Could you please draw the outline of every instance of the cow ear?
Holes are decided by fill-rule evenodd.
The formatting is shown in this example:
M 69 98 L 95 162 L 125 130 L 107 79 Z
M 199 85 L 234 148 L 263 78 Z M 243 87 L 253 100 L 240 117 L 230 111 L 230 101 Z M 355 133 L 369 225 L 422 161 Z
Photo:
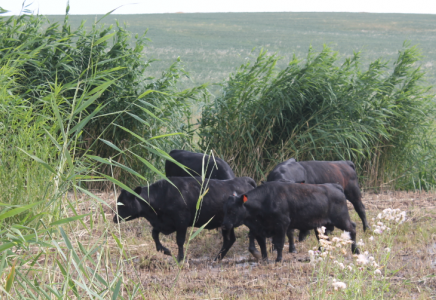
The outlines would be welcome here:
M 136 187 L 134 190 L 135 193 L 139 195 L 141 194 L 142 188 L 143 187 L 138 186 L 140 187 Z

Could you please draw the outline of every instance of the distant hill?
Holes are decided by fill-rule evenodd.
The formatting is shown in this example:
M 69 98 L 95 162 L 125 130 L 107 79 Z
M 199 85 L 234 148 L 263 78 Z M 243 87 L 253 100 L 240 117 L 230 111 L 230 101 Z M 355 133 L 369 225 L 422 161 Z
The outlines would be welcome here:
M 121 24 L 126 23 L 130 31 L 140 34 L 149 29 L 147 36 L 152 40 L 146 51 L 149 58 L 159 59 L 150 70 L 151 76 L 159 73 L 179 56 L 185 62 L 186 70 L 191 73 L 194 83 L 218 82 L 226 78 L 230 72 L 245 61 L 254 47 L 267 49 L 284 57 L 283 66 L 294 54 L 304 59 L 310 45 L 317 50 L 321 49 L 323 44 L 327 44 L 345 56 L 351 55 L 354 51 L 362 50 L 364 59 L 368 61 L 380 57 L 391 59 L 395 56 L 405 40 L 409 40 L 420 47 L 424 56 L 423 68 L 428 71 L 430 83 L 436 84 L 436 15 L 347 13 L 185 13 L 175 14 L 109 15 L 102 22 L 113 23 L 116 18 Z M 87 15 L 72 15 L 69 20 L 77 27 L 83 19 L 87 20 L 87 26 L 91 25 L 96 16 Z M 64 16 L 48 16 L 52 21 L 62 21 Z

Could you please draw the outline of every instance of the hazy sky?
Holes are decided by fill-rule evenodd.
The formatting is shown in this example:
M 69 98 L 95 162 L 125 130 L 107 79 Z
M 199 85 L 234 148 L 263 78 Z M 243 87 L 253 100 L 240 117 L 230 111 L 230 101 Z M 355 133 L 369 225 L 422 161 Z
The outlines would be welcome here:
M 231 0 L 216 0 L 212 1 L 206 0 L 136 0 L 70 0 L 70 14 L 103 14 L 122 5 L 115 13 L 120 14 L 174 13 L 177 12 L 279 12 L 283 11 L 304 12 L 363 12 L 386 13 L 413 13 L 436 14 L 436 0 L 271 0 L 267 1 Z M 33 3 L 28 7 L 32 10 L 41 14 L 64 14 L 67 0 L 33 0 L 25 3 Z M 0 0 L 0 7 L 11 11 L 7 14 L 19 14 L 22 6 L 22 0 Z

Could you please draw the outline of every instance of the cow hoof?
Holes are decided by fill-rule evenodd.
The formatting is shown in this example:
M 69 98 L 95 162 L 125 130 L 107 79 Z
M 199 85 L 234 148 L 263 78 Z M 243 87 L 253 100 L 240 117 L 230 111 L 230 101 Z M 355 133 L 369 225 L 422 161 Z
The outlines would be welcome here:
M 360 249 L 354 244 L 352 244 L 351 247 L 352 253 L 355 254 L 360 254 Z
M 297 251 L 295 247 L 294 245 L 294 247 L 290 248 L 292 247 L 289 248 L 289 253 L 297 253 Z
M 213 261 L 216 262 L 220 262 L 222 259 L 221 255 L 218 255 L 218 257 L 217 255 Z
M 258 261 L 262 259 L 262 257 L 259 251 L 255 250 L 254 251 L 250 251 L 250 253 L 254 256 L 257 261 L 258 259 Z
M 156 250 L 159 252 L 163 252 L 163 254 L 171 256 L 172 255 L 170 250 L 164 247 L 162 247 Z

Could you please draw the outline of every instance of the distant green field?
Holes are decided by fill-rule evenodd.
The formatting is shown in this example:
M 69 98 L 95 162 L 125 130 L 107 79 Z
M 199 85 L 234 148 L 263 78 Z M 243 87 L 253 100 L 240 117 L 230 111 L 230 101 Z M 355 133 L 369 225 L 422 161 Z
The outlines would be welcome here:
M 175 61 L 178 56 L 184 61 L 187 70 L 191 75 L 191 80 L 196 84 L 206 82 L 219 82 L 224 79 L 249 56 L 254 47 L 267 49 L 284 57 L 283 66 L 294 54 L 304 59 L 310 45 L 317 50 L 321 49 L 323 44 L 327 44 L 347 57 L 354 51 L 362 50 L 365 62 L 380 57 L 393 60 L 405 40 L 409 40 L 413 44 L 418 44 L 424 56 L 422 66 L 428 73 L 430 83 L 436 84 L 436 15 L 395 14 L 341 13 L 207 13 L 181 14 L 111 15 L 104 19 L 105 24 L 112 22 L 116 19 L 128 25 L 129 30 L 135 33 L 142 33 L 149 28 L 147 35 L 152 41 L 146 51 L 149 58 L 155 58 L 161 60 L 152 64 L 149 75 L 154 76 Z M 74 27 L 83 19 L 87 20 L 87 26 L 91 25 L 96 16 L 78 15 L 69 17 Z M 64 16 L 49 16 L 53 21 L 61 21 Z M 187 86 L 191 85 L 188 81 L 184 81 Z

